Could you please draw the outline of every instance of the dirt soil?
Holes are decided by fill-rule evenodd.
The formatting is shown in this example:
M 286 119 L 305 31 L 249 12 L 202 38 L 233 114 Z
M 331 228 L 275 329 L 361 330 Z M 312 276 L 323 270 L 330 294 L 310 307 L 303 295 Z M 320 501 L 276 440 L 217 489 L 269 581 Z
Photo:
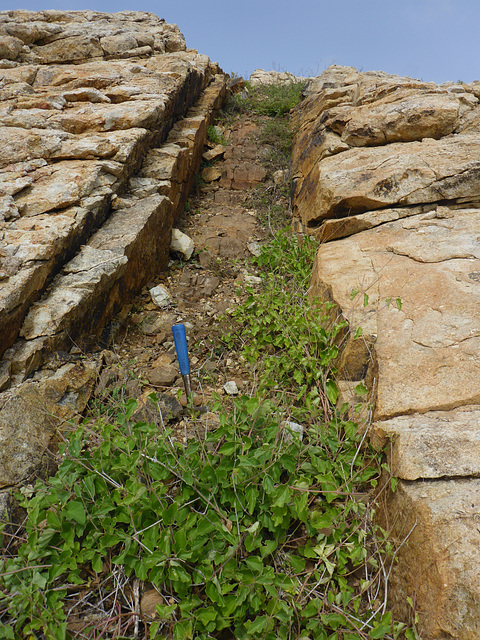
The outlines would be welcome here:
M 272 146 L 262 140 L 262 132 L 268 117 L 240 115 L 235 117 L 229 125 L 216 126 L 223 145 L 208 142 L 205 150 L 207 159 L 183 214 L 174 225 L 194 240 L 195 250 L 189 261 L 178 254 L 172 254 L 168 270 L 149 283 L 112 324 L 108 347 L 104 352 L 105 366 L 98 382 L 92 412 L 99 403 L 104 407 L 111 401 L 117 408 L 119 399 L 135 398 L 140 404 L 135 418 L 151 421 L 169 421 L 180 439 L 188 438 L 199 428 L 214 426 L 216 417 L 210 410 L 214 397 L 228 395 L 224 387 L 225 383 L 234 381 L 240 394 L 248 394 L 254 382 L 241 357 L 227 352 L 220 338 L 230 329 L 228 312 L 245 297 L 247 286 L 257 287 L 252 256 L 271 237 L 275 226 L 287 224 L 288 218 L 278 220 L 278 211 L 288 214 L 289 204 L 287 194 L 288 169 L 272 161 Z M 175 351 L 171 327 L 178 323 L 185 324 L 189 348 L 192 386 L 196 411 L 188 408 Z M 160 308 L 153 302 L 150 289 L 160 284 L 167 287 L 173 301 L 165 308 Z M 158 395 L 160 411 L 148 398 L 153 391 Z M 272 210 L 276 212 L 275 222 L 271 216 Z

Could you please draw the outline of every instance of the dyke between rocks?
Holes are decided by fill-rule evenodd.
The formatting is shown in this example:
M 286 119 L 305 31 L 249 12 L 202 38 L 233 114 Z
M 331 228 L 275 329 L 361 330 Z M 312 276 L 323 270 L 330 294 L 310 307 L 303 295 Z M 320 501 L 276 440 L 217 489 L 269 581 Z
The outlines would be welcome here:
M 422 638 L 472 640 L 480 637 L 480 317 L 480 83 L 438 85 L 378 72 L 359 73 L 355 68 L 332 66 L 309 85 L 306 98 L 297 108 L 295 118 L 298 130 L 294 152 L 294 214 L 304 228 L 320 240 L 310 293 L 337 304 L 335 312 L 347 319 L 352 332 L 345 342 L 338 363 L 344 397 L 353 396 L 360 380 L 368 386 L 374 416 L 369 426 L 372 445 L 386 448 L 391 471 L 399 480 L 395 491 L 378 497 L 377 518 L 396 542 L 398 561 L 391 565 L 389 601 L 396 616 L 408 620 L 414 614 L 406 598 L 410 598 L 419 616 L 419 631 Z M 358 327 L 364 332 L 356 340 L 352 339 Z

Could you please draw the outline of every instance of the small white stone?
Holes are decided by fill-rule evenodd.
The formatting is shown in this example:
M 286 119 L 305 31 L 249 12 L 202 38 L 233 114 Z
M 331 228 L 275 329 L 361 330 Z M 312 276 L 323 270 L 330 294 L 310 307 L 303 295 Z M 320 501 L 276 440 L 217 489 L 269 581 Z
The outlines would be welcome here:
M 290 442 L 294 433 L 296 434 L 301 441 L 303 438 L 304 430 L 304 426 L 292 421 L 282 421 L 281 426 L 286 430 L 286 435 L 285 440 Z
M 157 306 L 161 308 L 165 308 L 169 306 L 173 301 L 172 297 L 170 293 L 166 287 L 162 285 L 159 285 L 149 290 L 153 301 Z
M 236 382 L 232 380 L 233 381 L 229 381 L 224 384 L 223 388 L 228 395 L 238 395 L 239 391 Z
M 194 249 L 194 243 L 192 239 L 188 236 L 179 230 L 174 228 L 172 232 L 170 248 L 174 251 L 182 254 L 186 260 L 190 259 L 193 253 Z
M 257 285 L 262 283 L 262 279 L 259 277 L 253 275 L 247 274 L 245 274 L 244 279 L 245 283 L 248 284 L 253 285 Z
M 257 256 L 257 257 L 261 255 L 261 245 L 257 242 L 252 242 L 247 244 L 247 247 L 249 251 L 252 255 Z
M 278 185 L 285 183 L 288 173 L 287 171 L 281 169 L 276 171 L 275 171 L 272 176 L 275 184 Z

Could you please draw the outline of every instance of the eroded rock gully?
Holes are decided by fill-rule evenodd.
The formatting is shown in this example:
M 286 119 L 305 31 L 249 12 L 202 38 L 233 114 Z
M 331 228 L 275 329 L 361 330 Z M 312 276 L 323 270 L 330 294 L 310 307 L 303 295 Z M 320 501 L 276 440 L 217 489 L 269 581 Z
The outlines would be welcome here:
M 299 130 L 294 151 L 294 214 L 321 242 L 312 279 L 312 292 L 334 301 L 352 328 L 362 327 L 363 337 L 347 342 L 339 363 L 341 376 L 348 381 L 367 379 L 374 409 L 371 435 L 374 446 L 386 446 L 392 473 L 400 479 L 395 492 L 379 500 L 378 518 L 401 547 L 390 578 L 390 599 L 395 615 L 409 619 L 408 596 L 419 614 L 419 630 L 423 639 L 480 638 L 480 574 L 478 567 L 480 540 L 479 459 L 480 415 L 480 328 L 478 316 L 480 297 L 480 155 L 480 83 L 438 85 L 376 72 L 361 73 L 352 68 L 333 66 L 309 85 L 307 99 L 297 107 L 296 120 Z
M 152 418 L 146 396 L 156 389 L 167 416 L 180 420 L 182 408 L 176 399 L 180 383 L 170 336 L 171 323 L 182 321 L 206 357 L 219 314 L 235 302 L 236 292 L 248 278 L 243 261 L 250 243 L 263 235 L 248 195 L 258 182 L 273 180 L 261 163 L 262 146 L 255 140 L 258 122 L 244 118 L 219 132 L 230 144 L 205 147 L 206 133 L 226 95 L 226 80 L 216 64 L 187 48 L 177 27 L 146 13 L 40 12 L 0 12 L 0 258 L 0 508 L 8 513 L 10 489 L 49 471 L 49 448 L 58 429 L 82 412 L 92 394 L 104 403 L 117 387 L 138 400 L 140 416 Z M 361 73 L 352 68 L 332 67 L 310 83 L 295 116 L 298 132 L 294 153 L 293 211 L 302 226 L 321 240 L 312 281 L 312 292 L 334 301 L 352 327 L 363 327 L 362 338 L 348 341 L 338 363 L 345 388 L 362 379 L 369 384 L 374 411 L 371 435 L 374 446 L 388 445 L 390 467 L 399 480 L 396 491 L 379 503 L 379 519 L 399 543 L 398 561 L 391 573 L 390 598 L 396 615 L 409 619 L 408 596 L 416 606 L 423 640 L 480 637 L 479 519 L 479 374 L 480 188 L 480 83 L 436 85 L 376 72 Z M 193 368 L 212 373 L 197 402 L 204 402 L 229 379 L 241 389 L 247 383 L 235 361 L 216 362 L 192 356 Z M 195 240 L 197 255 L 189 262 L 174 261 L 168 270 L 170 231 L 174 221 Z M 168 286 L 174 304 L 161 312 L 152 301 L 149 289 L 158 283 Z M 185 217 L 178 219 L 199 170 L 202 152 L 207 163 Z M 99 340 L 110 346 L 100 351 Z
M 219 315 L 235 303 L 236 289 L 245 287 L 247 246 L 264 235 L 250 201 L 254 186 L 265 180 L 274 187 L 263 161 L 263 147 L 258 143 L 259 119 L 239 118 L 217 133 L 226 145 L 209 143 L 206 133 L 227 96 L 226 80 L 216 64 L 186 47 L 178 29 L 147 13 L 47 12 L 0 12 L 0 46 L 24 38 L 1 63 L 2 88 L 8 88 L 0 105 L 0 127 L 4 144 L 0 153 L 1 260 L 0 305 L 2 356 L 0 365 L 0 512 L 13 520 L 12 490 L 50 472 L 57 434 L 80 417 L 90 399 L 106 405 L 117 391 L 139 401 L 138 418 L 159 419 L 147 397 L 157 391 L 165 419 L 174 420 L 181 436 L 188 426 L 181 421 L 183 408 L 178 399 L 182 385 L 172 341 L 171 325 L 183 321 L 192 340 L 192 362 L 194 386 L 201 368 L 203 384 L 195 401 L 208 405 L 213 391 L 223 393 L 224 382 L 234 381 L 238 389 L 246 390 L 246 378 L 233 360 L 209 362 Z M 169 266 L 171 229 L 175 221 L 195 242 L 195 254 L 188 262 L 179 256 Z M 153 302 L 150 289 L 159 284 L 167 286 L 172 302 L 163 310 Z M 69 41 L 64 58 L 60 39 Z M 206 164 L 198 178 L 202 157 Z M 201 419 L 215 420 L 208 412 Z

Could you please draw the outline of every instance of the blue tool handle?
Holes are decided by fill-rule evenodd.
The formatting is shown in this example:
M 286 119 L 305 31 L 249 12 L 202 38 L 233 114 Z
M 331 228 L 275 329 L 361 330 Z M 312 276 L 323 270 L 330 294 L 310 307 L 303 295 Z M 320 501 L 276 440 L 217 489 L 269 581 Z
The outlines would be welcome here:
M 177 324 L 172 326 L 172 331 L 174 339 L 177 356 L 179 363 L 181 375 L 190 375 L 190 366 L 188 354 L 185 326 L 182 324 Z

